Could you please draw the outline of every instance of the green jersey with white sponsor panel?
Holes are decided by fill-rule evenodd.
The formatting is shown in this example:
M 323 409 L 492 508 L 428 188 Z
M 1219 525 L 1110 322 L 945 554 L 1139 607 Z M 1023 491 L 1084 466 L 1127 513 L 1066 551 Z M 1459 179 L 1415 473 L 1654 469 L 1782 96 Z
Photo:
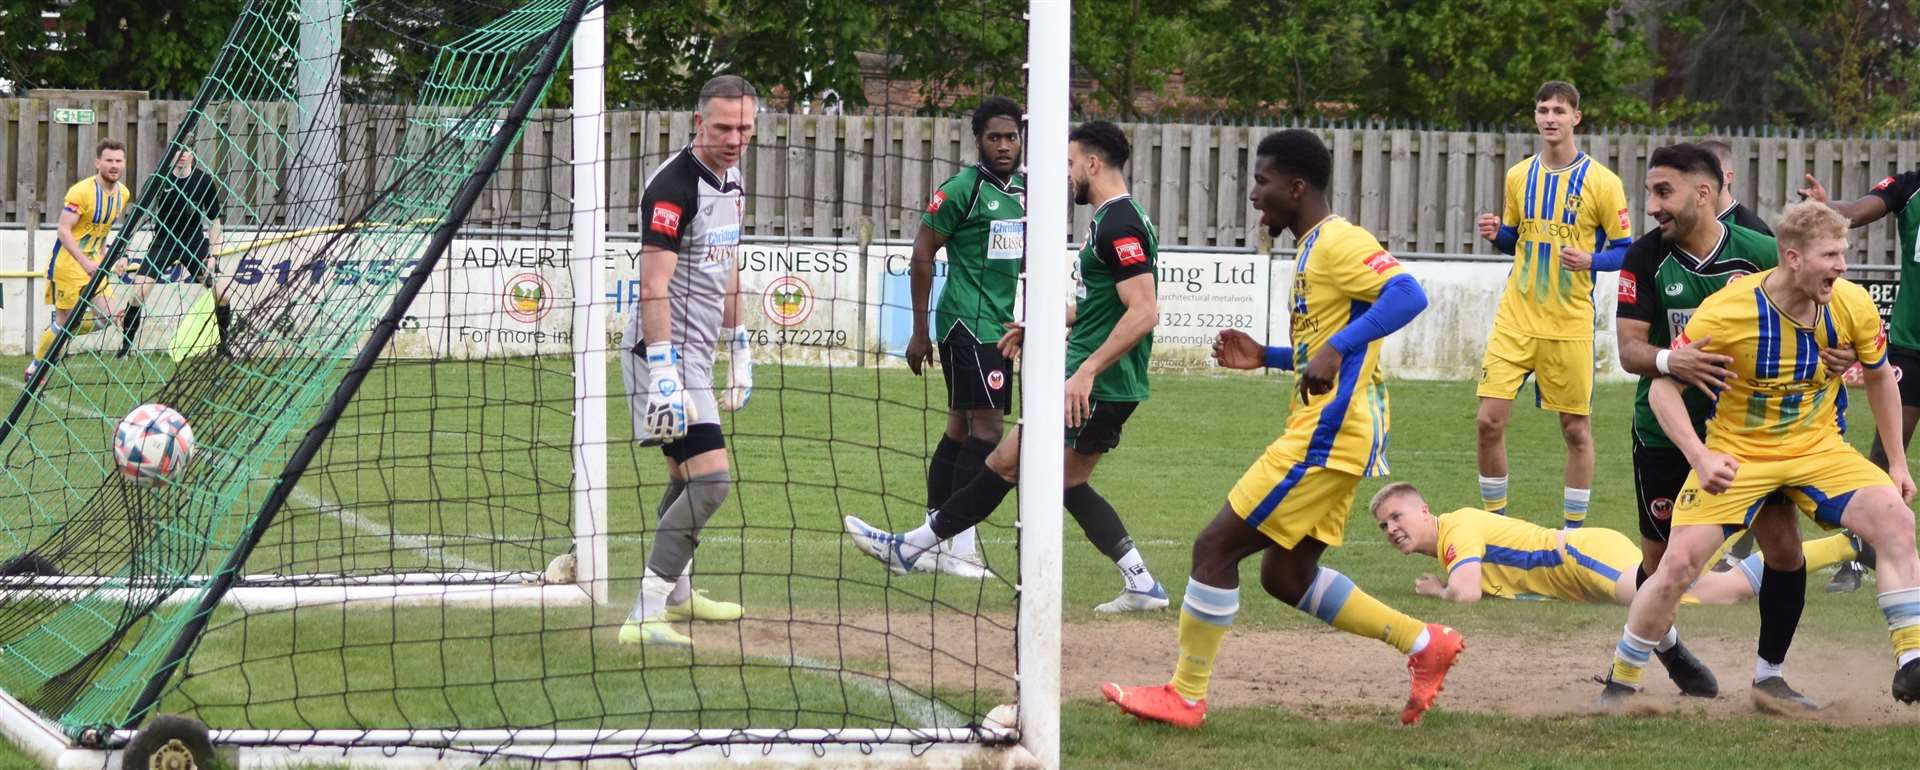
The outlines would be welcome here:
M 1869 194 L 1882 198 L 1889 212 L 1895 216 L 1900 240 L 1900 290 L 1896 296 L 1887 325 L 1888 341 L 1893 346 L 1911 350 L 1920 349 L 1920 292 L 1909 293 L 1904 290 L 1907 285 L 1920 285 L 1920 256 L 1916 255 L 1916 241 L 1920 239 L 1920 171 L 1910 171 L 1883 179 Z
M 943 341 L 959 327 L 981 342 L 997 342 L 1013 318 L 1014 303 L 1025 252 L 1024 177 L 1016 173 L 1004 181 L 984 166 L 976 165 L 960 170 L 935 191 L 922 218 L 923 225 L 946 236 L 947 274 L 936 308 L 933 338 Z
M 1670 348 L 1698 307 L 1710 295 L 1738 277 L 1776 267 L 1779 260 L 1774 238 L 1736 225 L 1723 225 L 1721 238 L 1712 251 L 1703 257 L 1692 255 L 1677 245 L 1666 243 L 1658 228 L 1636 240 L 1631 246 L 1619 275 L 1617 318 L 1648 322 L 1648 343 L 1660 348 Z M 1650 408 L 1649 395 L 1652 378 L 1642 377 L 1637 387 L 1633 428 L 1636 437 L 1643 446 L 1673 447 Z M 1711 415 L 1713 403 L 1706 395 L 1689 386 L 1683 396 L 1697 435 L 1704 439 L 1706 419 Z
M 1128 194 L 1104 202 L 1094 213 L 1087 241 L 1078 255 L 1077 319 L 1069 333 L 1067 372 L 1069 378 L 1092 353 L 1103 345 L 1127 309 L 1116 288 L 1120 282 L 1145 274 L 1157 293 L 1157 231 L 1139 204 Z M 1151 332 L 1094 379 L 1092 398 L 1109 401 L 1144 401 L 1149 397 L 1148 366 L 1152 345 Z

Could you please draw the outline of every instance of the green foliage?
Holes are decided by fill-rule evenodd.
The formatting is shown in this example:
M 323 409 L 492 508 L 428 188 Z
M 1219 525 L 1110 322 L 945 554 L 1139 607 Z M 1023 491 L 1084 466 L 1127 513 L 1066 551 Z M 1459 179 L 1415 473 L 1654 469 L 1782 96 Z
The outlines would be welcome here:
M 1228 111 L 1239 113 L 1277 111 L 1296 116 L 1346 113 L 1357 101 L 1363 101 L 1369 73 L 1378 71 L 1384 62 L 1384 50 L 1376 45 L 1382 0 L 1266 0 L 1257 9 L 1237 0 L 1206 0 L 1192 7 L 1194 35 L 1204 38 L 1204 44 L 1192 46 L 1187 71 L 1189 88 L 1200 95 L 1219 100 Z M 1315 19 L 1314 25 L 1297 23 L 1301 18 Z
M 62 6 L 57 19 L 42 18 L 50 4 L 44 0 L 0 0 L 0 76 L 20 92 L 33 88 L 116 89 L 148 90 L 158 96 L 189 96 L 198 88 L 243 4 L 242 0 L 196 0 L 180 3 L 155 3 L 138 0 L 77 0 Z
M 1182 64 L 1190 34 L 1184 19 L 1178 16 L 1182 3 L 1165 0 L 1083 0 L 1075 4 L 1072 57 L 1075 68 L 1095 80 L 1090 99 L 1100 112 L 1125 119 L 1138 117 L 1137 101 L 1142 94 L 1159 94 L 1169 74 Z

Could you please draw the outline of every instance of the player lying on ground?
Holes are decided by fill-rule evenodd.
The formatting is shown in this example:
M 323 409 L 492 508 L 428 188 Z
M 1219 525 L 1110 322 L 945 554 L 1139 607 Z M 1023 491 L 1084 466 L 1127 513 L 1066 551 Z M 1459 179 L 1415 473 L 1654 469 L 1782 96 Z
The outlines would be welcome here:
M 1687 588 L 1728 533 L 1751 525 L 1770 564 L 1797 558 L 1779 551 L 1798 536 L 1794 518 L 1760 503 L 1780 492 L 1822 524 L 1846 526 L 1876 552 L 1881 611 L 1886 618 L 1898 667 L 1890 688 L 1897 701 L 1920 701 L 1920 556 L 1914 551 L 1914 515 L 1905 503 L 1915 492 L 1902 447 L 1887 446 L 1891 470 L 1882 471 L 1849 446 L 1834 427 L 1848 397 L 1844 383 L 1820 363 L 1819 348 L 1851 346 L 1864 368 L 1869 405 L 1883 436 L 1899 430 L 1899 394 L 1886 360 L 1886 343 L 1878 313 L 1865 289 L 1845 279 L 1848 220 L 1822 203 L 1808 202 L 1788 207 L 1775 226 L 1780 252 L 1778 268 L 1737 279 L 1706 299 L 1687 322 L 1679 344 L 1700 341 L 1703 352 L 1729 356 L 1727 389 L 1720 393 L 1703 441 L 1695 435 L 1678 380 L 1664 376 L 1651 383 L 1650 402 L 1661 426 L 1693 467 L 1674 504 L 1672 534 L 1659 568 L 1634 596 L 1601 701 L 1616 706 L 1639 693 L 1642 670 L 1673 618 Z M 1789 707 L 1797 704 L 1768 704 L 1768 694 L 1756 686 L 1755 699 L 1764 707 Z M 1775 676 L 1757 664 L 1756 683 Z
M 1510 599 L 1536 597 L 1579 603 L 1611 603 L 1630 606 L 1638 585 L 1634 569 L 1641 552 L 1625 534 L 1597 526 L 1559 531 L 1470 507 L 1435 516 L 1414 484 L 1398 481 L 1379 490 L 1369 508 L 1386 539 L 1403 554 L 1437 556 L 1445 577 L 1423 575 L 1414 584 L 1417 593 L 1463 603 L 1477 602 L 1484 596 Z M 1703 571 L 1687 592 L 1683 601 L 1702 604 L 1733 604 L 1751 599 L 1760 591 L 1762 557 L 1754 552 L 1728 572 Z M 1873 551 L 1851 535 L 1839 534 L 1806 543 L 1803 548 L 1807 570 L 1818 570 L 1857 558 L 1872 564 Z
M 623 376 L 629 395 L 636 439 L 662 448 L 669 482 L 658 508 L 659 529 L 652 542 L 636 603 L 618 637 L 622 643 L 689 647 L 693 640 L 672 627 L 679 620 L 731 621 L 744 615 L 739 604 L 711 600 L 692 590 L 688 570 L 702 528 L 728 496 L 732 478 L 718 411 L 744 408 L 752 392 L 751 350 L 740 309 L 738 258 L 744 195 L 738 162 L 753 133 L 757 96 L 752 86 L 737 76 L 718 76 L 703 85 L 694 122 L 695 140 L 658 167 L 645 186 L 640 220 L 644 225 L 640 303 L 628 320 L 624 334 Z M 730 344 L 730 376 L 724 397 L 716 404 L 712 372 L 717 345 Z
M 1121 595 L 1094 608 L 1109 613 L 1160 610 L 1168 606 L 1167 594 L 1151 574 L 1117 512 L 1088 482 L 1101 457 L 1118 446 L 1125 421 L 1149 395 L 1148 366 L 1157 311 L 1157 232 L 1141 206 L 1130 197 L 1122 170 L 1131 150 L 1123 132 L 1112 123 L 1093 120 L 1069 133 L 1070 187 L 1078 204 L 1096 204 L 1089 236 L 1078 257 L 1080 276 L 1076 318 L 1068 337 L 1064 503 L 1094 545 L 1116 563 L 1125 584 Z M 845 529 L 858 547 L 899 575 L 914 570 L 931 548 L 985 520 L 1017 484 L 1020 429 L 1008 431 L 987 459 L 985 470 L 958 488 L 931 512 L 923 526 L 901 535 L 878 530 L 853 515 L 844 519 Z M 1023 334 L 1017 325 L 1001 338 L 1000 349 L 1009 358 L 1017 357 Z
M 937 347 L 928 327 L 928 306 L 933 286 L 936 253 L 945 248 L 947 272 L 936 313 L 940 367 L 949 398 L 946 425 L 927 468 L 927 507 L 934 511 L 952 494 L 956 481 L 963 483 L 979 475 L 986 458 L 1003 436 L 1005 417 L 1012 407 L 1013 364 L 997 348 L 1003 331 L 1014 321 L 1014 305 L 1025 254 L 1024 175 L 1020 173 L 1022 108 L 1011 100 L 996 96 L 983 100 L 971 117 L 980 161 L 948 178 L 930 200 L 914 243 L 910 271 L 914 329 L 905 351 L 907 366 L 919 376 Z M 933 571 L 971 578 L 991 577 L 978 551 L 976 530 L 970 528 L 943 544 L 932 563 Z
M 1464 644 L 1460 634 L 1447 626 L 1425 623 L 1395 610 L 1360 589 L 1347 576 L 1318 564 L 1324 549 L 1341 545 L 1355 490 L 1362 475 L 1385 475 L 1389 417 L 1379 358 L 1382 338 L 1410 322 L 1428 303 L 1421 287 L 1368 231 L 1332 214 L 1327 199 L 1333 157 L 1316 133 L 1295 129 L 1268 135 L 1257 146 L 1251 200 L 1271 236 L 1290 229 L 1298 245 L 1290 318 L 1293 347 L 1263 347 L 1242 332 L 1222 331 L 1213 353 L 1225 367 L 1299 369 L 1298 392 L 1284 397 L 1291 407 L 1283 435 L 1272 443 L 1227 494 L 1227 502 L 1197 536 L 1179 626 L 1179 654 L 1170 684 L 1134 687 L 1107 683 L 1101 693 L 1130 715 L 1192 729 L 1204 722 L 1210 677 L 1224 637 L 1239 607 L 1240 565 L 1248 557 L 1261 556 L 1260 586 L 1270 595 L 1354 636 L 1386 642 L 1407 655 L 1412 689 L 1400 716 L 1403 723 L 1414 724 L 1433 703 Z M 1267 406 L 1277 412 L 1281 397 Z

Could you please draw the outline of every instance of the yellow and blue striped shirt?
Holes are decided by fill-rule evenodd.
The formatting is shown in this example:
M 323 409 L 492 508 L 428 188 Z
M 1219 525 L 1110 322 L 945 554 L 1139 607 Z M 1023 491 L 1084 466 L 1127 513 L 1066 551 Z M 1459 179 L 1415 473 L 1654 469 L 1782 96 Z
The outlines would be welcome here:
M 1438 516 L 1437 557 L 1449 578 L 1461 566 L 1474 563 L 1481 564 L 1481 588 L 1486 595 L 1510 599 L 1524 596 L 1547 597 L 1571 601 L 1586 601 L 1586 571 L 1617 581 L 1621 572 L 1571 546 L 1563 544 L 1557 532 L 1518 518 L 1504 516 L 1473 508 L 1463 508 Z
M 1534 338 L 1563 340 L 1592 339 L 1595 329 L 1592 270 L 1568 271 L 1559 264 L 1562 249 L 1569 246 L 1595 252 L 1627 247 L 1632 239 L 1631 217 L 1622 183 L 1612 171 L 1581 152 L 1569 166 L 1548 169 L 1537 154 L 1507 170 L 1502 220 L 1504 239 L 1515 239 L 1515 260 L 1496 315 L 1496 328 L 1513 330 Z
M 1291 308 L 1291 337 L 1297 370 L 1303 370 L 1319 348 L 1329 344 L 1334 335 L 1370 309 L 1389 280 L 1406 272 L 1370 232 L 1338 216 L 1329 216 L 1301 238 L 1294 272 Z M 1281 456 L 1307 466 L 1318 466 L 1355 475 L 1372 476 L 1387 475 L 1388 400 L 1379 363 L 1381 340 L 1369 342 L 1363 355 L 1344 357 L 1333 390 L 1311 398 L 1305 405 L 1295 402 L 1282 437 L 1274 443 Z
M 97 261 L 101 253 L 101 247 L 128 201 L 129 191 L 124 184 L 116 182 L 111 193 L 101 187 L 97 175 L 78 181 L 67 190 L 62 211 L 77 215 L 78 221 L 72 230 L 78 246 L 92 259 Z M 64 246 L 56 238 L 46 274 L 51 281 L 61 256 L 65 251 Z

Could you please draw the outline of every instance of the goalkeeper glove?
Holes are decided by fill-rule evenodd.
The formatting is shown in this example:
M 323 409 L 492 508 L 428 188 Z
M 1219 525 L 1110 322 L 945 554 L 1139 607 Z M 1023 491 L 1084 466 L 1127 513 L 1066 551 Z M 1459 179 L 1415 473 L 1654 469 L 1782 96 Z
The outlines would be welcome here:
M 650 384 L 644 422 L 648 435 L 656 443 L 670 443 L 684 436 L 689 428 L 685 393 L 678 367 L 681 352 L 670 342 L 650 343 L 646 348 L 646 360 Z
M 746 406 L 753 390 L 753 376 L 752 353 L 748 329 L 744 326 L 734 328 L 731 335 L 729 385 L 721 403 L 723 409 L 729 411 L 739 410 Z

